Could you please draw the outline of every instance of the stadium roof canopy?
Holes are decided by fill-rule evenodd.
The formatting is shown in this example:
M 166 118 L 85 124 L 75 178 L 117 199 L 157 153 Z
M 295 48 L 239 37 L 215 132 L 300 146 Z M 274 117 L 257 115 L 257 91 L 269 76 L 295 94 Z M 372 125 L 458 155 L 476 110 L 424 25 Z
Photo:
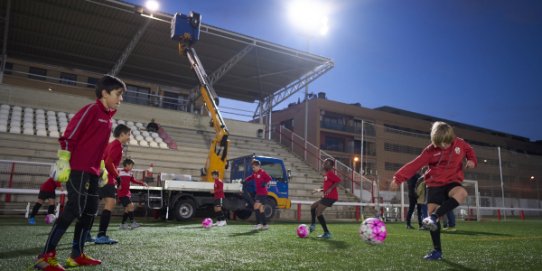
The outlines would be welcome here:
M 179 55 L 176 42 L 170 39 L 170 24 L 171 14 L 161 13 L 154 14 L 152 19 L 144 15 L 149 13 L 142 7 L 123 2 L 110 0 L 9 0 L 0 2 L 0 16 L 9 18 L 8 22 L 7 55 L 10 57 L 102 73 L 110 73 L 116 70 L 119 77 L 187 89 L 191 89 L 197 86 L 197 81 L 189 66 L 188 61 Z M 330 59 L 285 47 L 274 43 L 254 38 L 202 23 L 200 41 L 194 46 L 211 80 L 218 96 L 246 102 L 260 101 L 257 111 L 269 111 L 269 106 L 278 104 L 333 67 L 333 63 Z M 0 38 L 5 39 L 4 24 L 0 29 Z M 204 23 L 206 14 L 202 14 Z

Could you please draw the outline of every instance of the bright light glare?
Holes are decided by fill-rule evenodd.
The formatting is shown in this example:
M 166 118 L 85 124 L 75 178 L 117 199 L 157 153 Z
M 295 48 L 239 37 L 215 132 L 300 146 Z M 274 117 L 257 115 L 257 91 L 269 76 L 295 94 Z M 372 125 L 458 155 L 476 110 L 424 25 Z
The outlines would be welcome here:
M 329 10 L 330 10 L 328 6 L 321 2 L 315 1 L 299 0 L 297 1 L 293 1 L 289 7 L 288 11 L 290 20 L 305 34 L 310 35 L 326 35 L 329 30 L 328 21 L 329 23 L 328 14 Z
M 357 157 L 354 157 L 354 161 L 357 162 L 359 161 L 359 157 L 355 156 Z
M 154 0 L 148 0 L 145 5 L 145 6 L 150 12 L 154 12 L 158 10 L 160 6 L 159 2 Z

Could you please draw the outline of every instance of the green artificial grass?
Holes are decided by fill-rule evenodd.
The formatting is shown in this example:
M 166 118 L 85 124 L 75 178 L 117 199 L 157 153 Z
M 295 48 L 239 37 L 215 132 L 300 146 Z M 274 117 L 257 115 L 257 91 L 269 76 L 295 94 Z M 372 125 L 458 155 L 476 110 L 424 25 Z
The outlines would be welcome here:
M 388 237 L 383 245 L 370 245 L 363 242 L 358 236 L 359 223 L 327 223 L 334 237 L 329 240 L 321 240 L 315 237 L 323 231 L 317 225 L 317 231 L 305 239 L 298 238 L 295 233 L 298 223 L 273 223 L 268 231 L 253 231 L 253 225 L 246 222 L 229 221 L 227 226 L 220 228 L 214 227 L 208 230 L 202 228 L 199 219 L 184 223 L 140 219 L 142 227 L 134 230 L 120 231 L 117 219 L 112 222 L 108 234 L 112 238 L 119 240 L 119 245 L 104 245 L 86 244 L 86 254 L 104 261 L 99 267 L 78 268 L 78 270 L 360 270 L 542 270 L 542 221 L 535 220 L 499 222 L 459 222 L 455 233 L 442 233 L 444 260 L 431 262 L 421 259 L 432 247 L 428 231 L 407 230 L 403 223 L 387 223 Z M 0 270 L 31 270 L 35 258 L 42 249 L 51 226 L 44 224 L 42 217 L 37 217 L 38 224 L 33 226 L 27 225 L 25 219 L 1 217 L 0 222 Z M 70 253 L 73 230 L 73 224 L 61 241 L 56 253 L 59 260 L 63 264 Z M 95 236 L 98 225 L 97 220 L 92 231 Z

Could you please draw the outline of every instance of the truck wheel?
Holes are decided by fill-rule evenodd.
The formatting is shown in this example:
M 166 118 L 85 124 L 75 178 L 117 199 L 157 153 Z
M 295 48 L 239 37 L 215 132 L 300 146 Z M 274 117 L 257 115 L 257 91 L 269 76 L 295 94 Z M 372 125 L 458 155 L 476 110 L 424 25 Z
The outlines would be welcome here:
M 175 205 L 174 210 L 174 216 L 177 221 L 184 221 L 189 219 L 193 217 L 195 213 L 195 209 L 196 210 L 194 201 L 190 199 L 179 199 Z
M 264 213 L 267 221 L 270 221 L 274 216 L 276 211 L 276 207 L 277 205 L 274 199 L 270 198 L 268 198 L 264 204 Z
M 250 209 L 243 209 L 235 211 L 235 216 L 243 220 L 245 220 L 249 218 L 252 214 L 252 210 Z

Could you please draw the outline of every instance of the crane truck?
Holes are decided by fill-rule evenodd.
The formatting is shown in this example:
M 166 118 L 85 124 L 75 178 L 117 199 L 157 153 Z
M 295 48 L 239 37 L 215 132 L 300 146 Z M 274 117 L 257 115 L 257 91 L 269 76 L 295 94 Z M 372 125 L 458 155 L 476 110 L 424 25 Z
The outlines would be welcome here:
M 165 209 L 166 218 L 170 217 L 170 209 L 176 220 L 186 220 L 195 216 L 196 210 L 212 206 L 213 202 L 213 195 L 209 192 L 213 190 L 214 180 L 210 173 L 214 171 L 219 171 L 219 178 L 223 179 L 225 196 L 224 207 L 243 220 L 251 216 L 252 210 L 246 199 L 246 190 L 244 194 L 241 182 L 252 173 L 251 163 L 252 159 L 258 159 L 261 163 L 263 168 L 272 178 L 269 188 L 267 200 L 264 204 L 266 217 L 270 220 L 275 214 L 276 208 L 291 208 L 291 203 L 288 197 L 288 185 L 290 174 L 285 167 L 282 159 L 255 155 L 249 155 L 228 160 L 229 140 L 229 132 L 218 107 L 218 97 L 211 84 L 200 60 L 193 46 L 199 39 L 201 20 L 201 15 L 194 12 L 187 15 L 177 13 L 173 17 L 171 23 L 171 39 L 178 41 L 179 54 L 186 57 L 199 82 L 199 89 L 204 103 L 211 118 L 211 125 L 214 129 L 215 136 L 211 143 L 205 167 L 201 170 L 202 180 L 197 182 L 192 181 L 190 176 L 185 174 L 183 178 L 167 178 L 167 174 L 161 180 L 161 186 L 147 188 L 139 186 L 132 187 L 133 190 L 146 190 L 147 207 L 153 209 Z M 229 180 L 224 180 L 225 171 L 228 167 L 231 171 Z

